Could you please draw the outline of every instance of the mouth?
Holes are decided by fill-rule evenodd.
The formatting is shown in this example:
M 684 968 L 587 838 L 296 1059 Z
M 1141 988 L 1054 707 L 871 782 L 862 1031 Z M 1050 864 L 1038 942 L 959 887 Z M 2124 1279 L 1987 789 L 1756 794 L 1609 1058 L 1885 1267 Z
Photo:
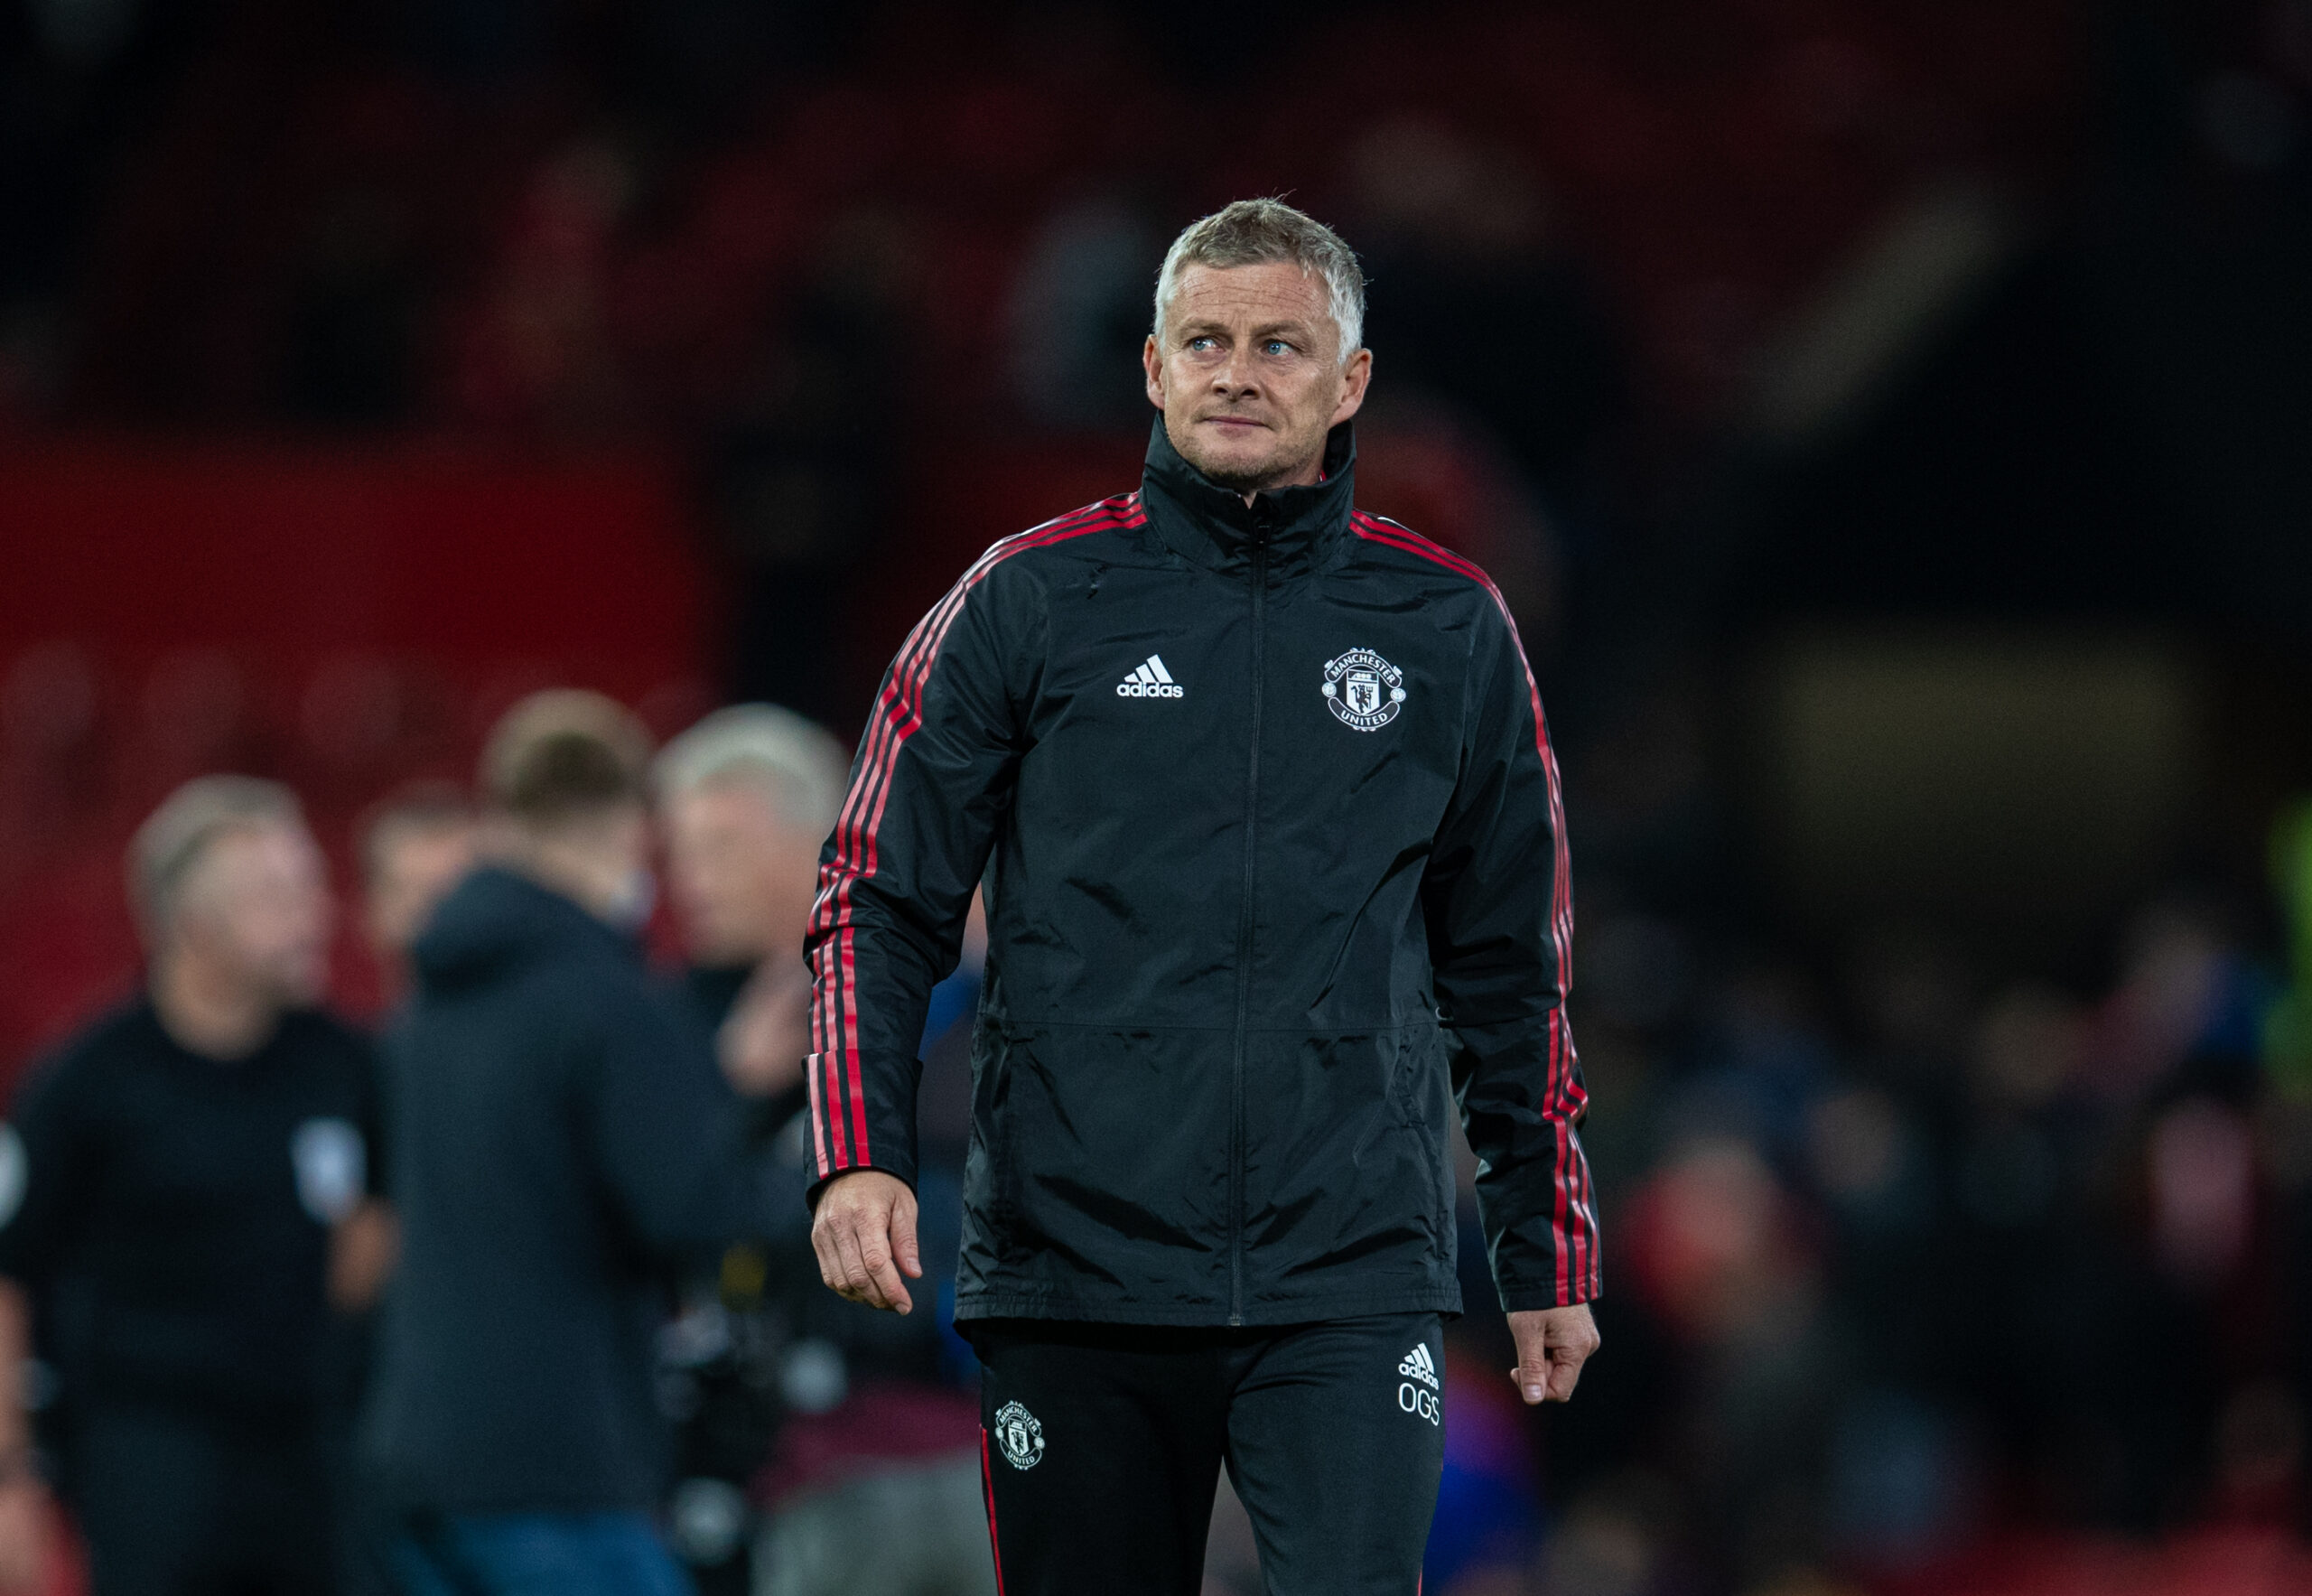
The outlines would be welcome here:
M 1205 417 L 1200 425 L 1215 427 L 1230 435 L 1242 435 L 1254 431 L 1266 430 L 1266 424 L 1247 417 L 1232 415 Z

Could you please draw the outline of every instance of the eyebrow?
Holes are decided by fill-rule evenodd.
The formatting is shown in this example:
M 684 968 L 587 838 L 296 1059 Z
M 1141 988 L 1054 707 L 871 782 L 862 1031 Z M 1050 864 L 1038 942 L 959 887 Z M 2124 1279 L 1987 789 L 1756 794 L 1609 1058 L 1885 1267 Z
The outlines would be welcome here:
M 1291 334 L 1305 338 L 1312 336 L 1313 329 L 1310 323 L 1293 320 L 1262 324 L 1254 328 L 1250 335 L 1252 341 L 1258 341 L 1282 334 Z M 1186 322 L 1181 328 L 1181 337 L 1185 341 L 1211 332 L 1225 332 L 1231 331 L 1223 324 L 1208 320 Z

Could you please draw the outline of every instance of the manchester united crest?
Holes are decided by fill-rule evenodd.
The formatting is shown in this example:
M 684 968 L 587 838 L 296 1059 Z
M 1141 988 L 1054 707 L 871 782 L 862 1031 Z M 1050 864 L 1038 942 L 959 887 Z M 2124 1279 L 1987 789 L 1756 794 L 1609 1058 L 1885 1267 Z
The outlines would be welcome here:
M 1003 1455 L 1013 1467 L 1023 1470 L 1034 1467 L 1043 1455 L 1045 1443 L 1041 1424 L 1022 1404 L 1013 1400 L 1005 1404 L 996 1414 L 993 1425 L 995 1438 Z
M 1345 652 L 1326 666 L 1321 692 L 1333 714 L 1345 724 L 1362 732 L 1375 732 L 1395 719 L 1408 697 L 1402 672 L 1371 649 L 1356 648 Z

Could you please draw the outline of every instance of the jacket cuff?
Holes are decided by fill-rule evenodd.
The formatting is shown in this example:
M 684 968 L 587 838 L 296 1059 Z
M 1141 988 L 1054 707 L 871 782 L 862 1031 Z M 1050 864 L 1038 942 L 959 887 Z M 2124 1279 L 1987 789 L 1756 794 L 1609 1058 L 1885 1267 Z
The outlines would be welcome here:
M 805 1191 L 805 1203 L 814 1213 L 823 1193 L 831 1183 L 844 1176 L 865 1170 L 876 1170 L 899 1179 L 913 1192 L 917 1186 L 917 1171 L 911 1160 L 902 1167 L 893 1161 L 878 1158 L 874 1162 L 849 1166 L 834 1171 L 812 1181 Z
M 1553 1284 L 1530 1286 L 1503 1284 L 1498 1291 L 1504 1311 L 1507 1313 L 1546 1310 L 1574 1305 L 1596 1300 L 1599 1293 L 1590 1288 L 1593 1283 L 1575 1281 L 1567 1293 L 1561 1294 Z

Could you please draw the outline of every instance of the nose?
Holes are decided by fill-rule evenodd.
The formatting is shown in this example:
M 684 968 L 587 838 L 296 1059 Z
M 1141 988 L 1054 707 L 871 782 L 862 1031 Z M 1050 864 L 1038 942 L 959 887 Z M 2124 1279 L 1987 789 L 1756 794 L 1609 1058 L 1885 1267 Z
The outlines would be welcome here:
M 1245 397 L 1259 391 L 1256 369 L 1247 350 L 1240 346 L 1232 350 L 1226 364 L 1215 372 L 1212 379 L 1215 393 L 1233 398 Z

